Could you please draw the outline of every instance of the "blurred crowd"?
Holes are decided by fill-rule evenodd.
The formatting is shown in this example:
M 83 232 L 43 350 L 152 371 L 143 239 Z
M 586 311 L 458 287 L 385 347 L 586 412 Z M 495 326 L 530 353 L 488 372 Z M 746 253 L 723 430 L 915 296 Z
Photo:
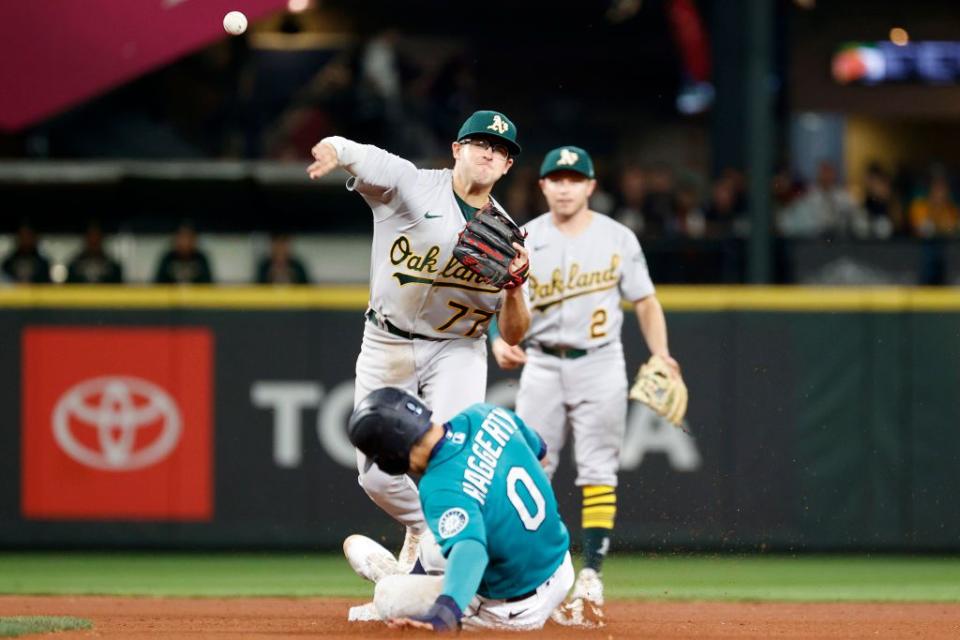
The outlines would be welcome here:
M 783 168 L 772 177 L 773 233 L 781 238 L 871 240 L 898 238 L 936 239 L 957 237 L 960 230 L 960 211 L 947 170 L 936 164 L 923 175 L 893 174 L 876 163 L 864 168 L 862 183 L 853 188 L 842 181 L 834 164 L 822 160 L 817 168 L 815 179 L 805 184 Z M 632 228 L 647 248 L 662 239 L 723 240 L 746 238 L 751 228 L 744 172 L 729 167 L 710 181 L 689 170 L 680 170 L 665 163 L 625 163 L 618 169 L 600 176 L 590 206 Z M 36 230 L 25 221 L 16 232 L 14 247 L 0 264 L 0 279 L 13 282 L 124 283 L 124 267 L 104 249 L 104 232 L 98 223 L 92 223 L 85 232 L 82 249 L 64 266 L 54 265 L 40 251 Z M 156 266 L 154 282 L 166 284 L 203 284 L 217 281 L 209 259 L 198 246 L 196 229 L 185 221 L 174 234 L 171 245 Z M 518 222 L 526 222 L 546 210 L 535 169 L 529 162 L 515 167 L 497 196 Z M 292 254 L 290 235 L 274 232 L 268 254 L 260 259 L 250 281 L 259 283 L 302 284 L 311 281 L 303 261 Z
M 364 39 L 300 48 L 288 45 L 252 47 L 247 39 L 231 39 L 189 57 L 49 126 L 44 143 L 35 145 L 51 156 L 180 157 L 229 156 L 305 162 L 309 148 L 324 136 L 336 134 L 376 144 L 426 166 L 449 164 L 451 135 L 470 111 L 487 107 L 477 85 L 480 72 L 469 42 L 432 37 L 410 37 L 391 27 Z M 743 238 L 750 232 L 745 174 L 732 166 L 709 178 L 702 167 L 681 166 L 664 157 L 622 161 L 646 150 L 623 148 L 622 135 L 610 136 L 591 126 L 592 118 L 574 117 L 581 140 L 552 140 L 552 126 L 565 131 L 545 107 L 534 127 L 518 117 L 526 151 L 505 181 L 499 196 L 513 216 L 524 221 L 542 212 L 545 206 L 537 185 L 537 152 L 565 142 L 586 147 L 597 158 L 601 176 L 591 206 L 626 224 L 642 238 Z M 784 166 L 774 176 L 770 193 L 775 208 L 774 231 L 787 238 L 847 237 L 851 238 L 948 237 L 958 232 L 958 210 L 948 169 L 936 165 L 917 175 L 875 162 L 860 172 L 856 184 L 846 184 L 836 166 L 825 160 L 805 182 Z M 287 14 L 277 26 L 277 35 L 294 39 L 311 33 L 310 14 Z
M 941 238 L 956 237 L 960 231 L 960 212 L 948 172 L 937 164 L 923 175 L 916 176 L 903 172 L 895 175 L 874 162 L 864 169 L 862 184 L 851 186 L 840 180 L 837 167 L 829 161 L 820 161 L 814 179 L 806 184 L 783 167 L 773 175 L 770 194 L 773 210 L 773 232 L 783 238 L 810 238 L 885 239 L 894 237 Z M 639 164 L 628 163 L 602 179 L 591 201 L 591 207 L 613 217 L 635 231 L 641 239 L 668 238 L 714 238 L 746 237 L 750 231 L 745 174 L 738 169 L 727 168 L 711 181 L 689 170 L 679 170 L 663 163 Z M 503 199 L 508 211 L 518 219 L 528 220 L 545 210 L 533 169 L 520 167 L 513 175 Z
M 84 235 L 81 249 L 64 265 L 51 265 L 51 260 L 40 251 L 37 231 L 27 222 L 23 222 L 18 228 L 12 250 L 0 261 L 0 282 L 35 284 L 62 282 L 69 284 L 117 284 L 125 282 L 123 265 L 115 258 L 107 253 L 104 244 L 104 233 L 98 222 L 91 222 Z M 214 283 L 216 279 L 210 258 L 198 243 L 197 232 L 191 222 L 182 222 L 173 236 L 169 247 L 158 260 L 153 278 L 155 284 L 189 285 Z M 261 284 L 288 285 L 309 284 L 311 280 L 304 262 L 292 253 L 290 234 L 277 232 L 272 234 L 268 253 L 260 257 L 251 276 L 251 282 Z
M 899 238 L 944 239 L 957 237 L 960 230 L 960 212 L 948 172 L 937 164 L 921 176 L 892 174 L 877 163 L 864 168 L 862 182 L 853 189 L 839 178 L 837 167 L 825 160 L 818 165 L 815 179 L 806 185 L 783 168 L 774 175 L 769 193 L 773 209 L 772 230 L 777 237 L 789 239 L 824 239 L 876 241 Z M 681 171 L 665 163 L 628 163 L 600 178 L 590 206 L 635 230 L 650 258 L 663 240 L 728 241 L 748 237 L 751 228 L 745 174 L 729 167 L 709 182 L 690 170 Z M 0 264 L 0 281 L 23 283 L 124 283 L 124 266 L 105 249 L 103 228 L 93 221 L 83 236 L 82 248 L 64 265 L 54 265 L 41 251 L 36 229 L 26 221 L 17 230 L 12 248 Z M 161 284 L 200 284 L 217 282 L 215 270 L 208 256 L 198 244 L 196 231 L 191 222 L 184 222 L 174 233 L 168 250 L 158 259 L 152 281 Z M 268 284 L 305 284 L 312 281 L 304 261 L 293 254 L 289 233 L 272 233 L 268 254 L 259 257 L 249 282 Z M 528 163 L 514 168 L 497 197 L 519 222 L 526 222 L 546 210 L 535 169 Z M 713 262 L 697 272 L 695 245 L 683 257 L 689 264 L 670 281 L 710 281 Z M 726 247 L 725 268 L 724 281 L 735 281 L 743 259 L 742 250 Z
M 335 133 L 363 140 L 373 140 L 407 157 L 435 157 L 447 147 L 445 137 L 458 126 L 463 114 L 475 110 L 476 71 L 464 45 L 412 38 L 404 40 L 395 28 L 360 41 L 347 40 L 301 47 L 295 43 L 302 27 L 292 13 L 279 25 L 278 44 L 252 47 L 248 38 L 232 38 L 206 48 L 55 117 L 23 135 L 6 136 L 0 131 L 0 156 L 175 159 L 228 158 L 299 160 L 318 138 Z
M 28 153 L 46 157 L 96 156 L 185 158 L 215 155 L 306 162 L 307 151 L 322 137 L 335 134 L 377 144 L 422 166 L 449 166 L 451 136 L 468 113 L 487 106 L 478 92 L 476 58 L 463 43 L 455 40 L 404 38 L 396 29 L 387 29 L 366 40 L 305 50 L 263 47 L 252 53 L 245 39 L 233 39 L 184 60 L 55 122 L 31 138 Z M 553 130 L 569 131 L 544 110 L 536 124 L 520 125 L 526 150 L 495 193 L 513 217 L 523 223 L 547 209 L 538 184 L 539 151 L 563 143 L 584 145 L 594 155 L 600 173 L 590 206 L 632 228 L 652 254 L 661 240 L 726 241 L 747 238 L 751 232 L 747 177 L 740 168 L 728 167 L 709 177 L 705 153 L 696 167 L 633 146 L 618 133 L 607 135 L 574 107 L 569 108 L 579 139 L 554 139 Z M 960 215 L 951 171 L 938 164 L 916 173 L 878 162 L 857 169 L 855 182 L 849 184 L 836 164 L 824 159 L 804 181 L 785 164 L 774 173 L 768 194 L 773 210 L 771 229 L 777 238 L 876 240 L 900 238 L 936 239 L 956 237 L 960 231 Z M 42 253 L 34 227 L 21 224 L 9 255 L 1 256 L 0 279 L 13 282 L 120 283 L 126 281 L 123 265 L 105 249 L 103 228 L 94 223 L 85 231 L 82 249 L 65 264 L 54 264 Z M 203 284 L 217 281 L 216 267 L 198 244 L 194 227 L 185 223 L 174 233 L 169 250 L 158 260 L 153 279 L 157 283 Z M 292 254 L 290 236 L 278 233 L 250 276 L 251 282 L 297 284 L 311 281 L 303 261 Z M 743 253 L 740 245 L 721 249 L 719 261 L 658 278 L 662 281 L 735 281 L 742 277 Z M 278 29 L 295 37 L 303 27 L 291 14 Z M 694 250 L 683 255 L 687 264 L 698 260 Z
M 375 141 L 401 156 L 415 158 L 442 158 L 449 147 L 449 136 L 460 124 L 464 116 L 477 109 L 476 90 L 476 73 L 463 49 L 454 47 L 447 50 L 434 46 L 422 52 L 411 46 L 401 47 L 401 35 L 397 30 L 387 29 L 360 46 L 343 48 L 314 74 L 264 129 L 262 154 L 267 158 L 284 160 L 302 160 L 305 150 L 324 136 L 336 134 L 366 141 Z

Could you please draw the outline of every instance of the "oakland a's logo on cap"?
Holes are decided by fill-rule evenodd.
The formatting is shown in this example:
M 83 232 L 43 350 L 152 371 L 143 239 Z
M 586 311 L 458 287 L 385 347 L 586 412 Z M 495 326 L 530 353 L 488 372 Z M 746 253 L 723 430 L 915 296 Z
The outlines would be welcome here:
M 497 133 L 502 134 L 506 132 L 509 128 L 509 124 L 505 122 L 499 114 L 496 114 L 491 125 L 487 126 L 487 128 L 497 132 Z
M 556 166 L 572 166 L 576 164 L 580 155 L 567 149 L 562 149 L 556 162 Z

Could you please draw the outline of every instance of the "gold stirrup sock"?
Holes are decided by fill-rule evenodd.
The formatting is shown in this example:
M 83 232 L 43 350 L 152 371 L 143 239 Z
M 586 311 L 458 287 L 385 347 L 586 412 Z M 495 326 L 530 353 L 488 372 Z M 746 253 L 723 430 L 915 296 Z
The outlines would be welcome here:
M 615 487 L 606 485 L 589 485 L 583 487 L 582 527 L 585 529 L 590 528 L 613 529 L 616 512 L 616 500 Z
M 606 485 L 589 485 L 583 487 L 582 532 L 584 567 L 593 569 L 599 573 L 602 567 L 603 560 L 609 548 L 610 540 L 610 533 L 614 526 L 616 511 L 616 500 L 615 487 Z

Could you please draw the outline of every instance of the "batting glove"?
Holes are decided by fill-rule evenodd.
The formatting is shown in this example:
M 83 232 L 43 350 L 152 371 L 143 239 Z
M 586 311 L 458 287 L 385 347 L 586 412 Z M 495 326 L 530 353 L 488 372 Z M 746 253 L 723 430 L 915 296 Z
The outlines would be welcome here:
M 444 632 L 459 631 L 461 627 L 461 620 L 463 613 L 453 598 L 447 595 L 440 595 L 427 613 L 422 616 L 415 616 L 411 619 L 431 624 L 435 631 Z

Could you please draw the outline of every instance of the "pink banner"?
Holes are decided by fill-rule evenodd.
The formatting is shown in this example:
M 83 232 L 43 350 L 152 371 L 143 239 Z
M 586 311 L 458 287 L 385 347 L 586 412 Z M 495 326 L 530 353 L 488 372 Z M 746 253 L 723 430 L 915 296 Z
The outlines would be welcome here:
M 286 6 L 286 0 L 3 0 L 0 4 L 0 128 L 14 132 L 35 123 L 221 38 L 229 37 L 222 27 L 223 16 L 230 10 L 243 11 L 251 21 Z

